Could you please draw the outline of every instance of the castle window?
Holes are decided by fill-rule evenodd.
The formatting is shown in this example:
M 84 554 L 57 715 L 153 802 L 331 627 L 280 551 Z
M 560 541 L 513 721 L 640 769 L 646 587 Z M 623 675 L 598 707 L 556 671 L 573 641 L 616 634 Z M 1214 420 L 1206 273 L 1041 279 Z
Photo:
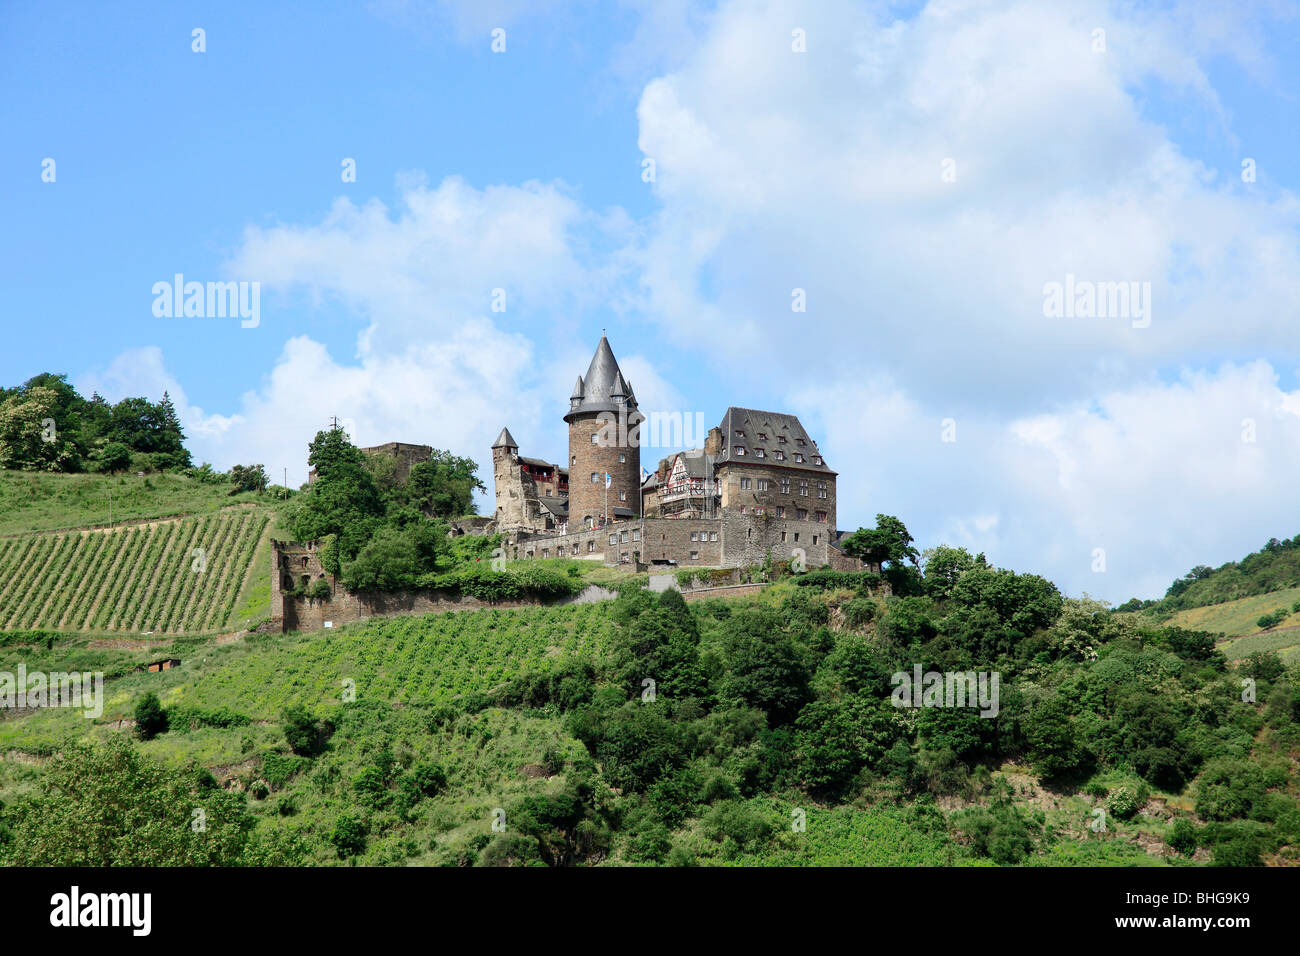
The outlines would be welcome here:
M 816 520 L 821 523 L 826 523 L 827 519 L 827 511 L 816 511 Z
M 599 443 L 598 433 L 593 433 L 591 436 L 591 444 L 596 445 Z
M 742 504 L 740 505 L 739 506 L 739 512 L 743 515 L 746 511 L 746 505 Z
M 746 454 L 744 446 L 735 446 L 735 454 L 738 456 L 743 456 Z
M 797 520 L 807 520 L 807 511 L 804 509 L 797 509 Z
M 598 480 L 598 473 L 593 472 L 590 476 L 590 482 L 595 484 Z
M 736 429 L 735 436 L 742 439 L 745 437 L 743 430 Z
M 781 533 L 781 543 L 785 543 L 787 539 L 787 533 L 783 530 Z
M 623 452 L 618 455 L 618 463 L 626 463 L 626 456 Z
M 768 436 L 764 433 L 758 433 L 758 439 L 761 441 L 766 441 Z
M 629 563 L 629 555 L 626 551 L 620 554 L 620 563 L 625 564 Z
M 740 486 L 741 490 L 749 490 L 751 486 L 751 480 L 748 478 L 740 478 Z
M 794 532 L 794 542 L 798 544 L 799 538 L 799 532 Z
M 695 549 L 690 552 L 690 560 L 698 560 L 700 554 Z
M 778 443 L 783 444 L 787 442 L 787 437 L 783 435 L 778 437 Z
M 784 494 L 790 494 L 791 484 L 790 478 L 786 477 L 782 477 L 780 480 L 781 486 L 781 492 Z
M 625 531 L 621 533 L 619 538 L 620 542 L 626 543 L 628 539 L 628 533 Z
M 809 483 L 808 479 L 799 479 L 799 494 L 805 497 L 809 495 Z
M 770 483 L 768 479 L 757 479 L 757 491 L 768 491 Z
M 826 481 L 818 481 L 818 497 L 824 499 L 828 497 L 828 489 Z
M 579 545 L 575 542 L 572 546 L 571 554 L 575 556 L 579 554 Z
M 308 567 L 308 557 L 304 556 L 302 559 L 302 567 L 304 568 Z
M 617 533 L 609 535 L 609 544 L 614 545 L 618 544 L 618 534 Z
M 784 506 L 778 506 L 776 509 L 776 518 L 785 518 L 785 511 L 786 510 Z
M 718 532 L 710 532 L 709 540 L 712 542 L 718 541 Z
M 619 491 L 619 501 L 626 501 L 626 491 Z
M 587 548 L 588 553 L 593 553 L 595 544 L 593 538 L 587 542 L 588 547 Z
M 639 529 L 637 529 L 632 531 L 632 541 L 636 542 L 641 540 L 641 533 Z
M 802 454 L 796 453 L 794 457 L 796 462 L 800 463 L 804 462 L 804 457 Z
M 765 515 L 765 508 L 761 507 L 756 507 L 754 511 L 755 515 Z
M 572 465 L 576 465 L 576 455 L 572 456 L 571 457 L 571 463 Z
M 690 532 L 690 541 L 694 542 L 698 541 L 698 532 Z
M 551 488 L 547 487 L 545 490 L 545 496 L 552 496 Z
M 817 465 L 821 465 L 823 464 L 821 456 L 813 456 L 813 463 Z
M 783 451 L 777 450 L 776 455 L 777 460 L 784 461 L 786 457 Z
M 765 457 L 765 450 L 761 448 L 756 448 L 755 452 L 755 456 L 761 458 Z

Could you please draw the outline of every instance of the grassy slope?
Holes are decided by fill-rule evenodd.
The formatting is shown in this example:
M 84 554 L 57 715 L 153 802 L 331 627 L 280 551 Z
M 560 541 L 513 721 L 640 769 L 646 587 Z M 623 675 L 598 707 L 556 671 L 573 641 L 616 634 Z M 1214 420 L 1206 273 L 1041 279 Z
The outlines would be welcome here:
M 1289 618 L 1279 627 L 1266 632 L 1257 627 L 1256 621 L 1263 614 L 1282 609 L 1290 610 L 1300 599 L 1300 586 L 1214 605 L 1192 608 L 1174 614 L 1169 623 L 1187 628 L 1223 634 L 1234 639 L 1219 645 L 1229 659 L 1243 658 L 1259 651 L 1276 650 L 1286 662 L 1300 654 L 1300 614 Z
M 584 751 L 549 712 L 488 709 L 478 714 L 459 714 L 449 725 L 431 725 L 429 705 L 493 687 L 522 670 L 551 667 L 567 651 L 602 647 L 612 627 L 606 604 L 567 607 L 444 613 L 415 618 L 375 620 L 313 635 L 269 635 L 218 645 L 212 637 L 178 638 L 168 653 L 184 660 L 181 669 L 155 674 L 134 673 L 133 667 L 160 655 L 157 647 L 94 649 L 88 636 L 70 637 L 52 648 L 0 647 L 0 670 L 14 670 L 21 659 L 29 670 L 103 670 L 110 678 L 103 715 L 94 721 L 73 710 L 47 710 L 0 722 L 0 799 L 7 802 L 31 790 L 42 769 L 28 754 L 51 753 L 77 740 L 101 740 L 117 732 L 141 695 L 152 690 L 170 707 L 226 708 L 249 719 L 244 726 L 179 728 L 140 746 L 173 765 L 196 759 L 221 778 L 251 782 L 265 777 L 264 756 L 287 753 L 279 715 L 289 703 L 302 703 L 340 722 L 327 752 L 285 781 L 273 781 L 269 798 L 249 801 L 263 829 L 294 829 L 313 846 L 319 863 L 338 863 L 326 841 L 340 814 L 361 814 L 375 833 L 362 863 L 432 864 L 454 861 L 460 848 L 489 834 L 492 809 L 511 805 L 521 794 L 557 791 L 564 778 L 533 777 L 528 772 L 549 748 L 570 759 Z M 961 848 L 903 809 L 884 804 L 827 809 L 807 804 L 807 832 L 791 831 L 791 802 L 765 796 L 749 803 L 771 821 L 777 835 L 770 848 L 726 860 L 693 822 L 679 839 L 705 862 L 762 865 L 980 865 Z M 448 791 L 423 803 L 414 821 L 398 822 L 391 811 L 361 810 L 351 783 L 387 745 L 401 765 L 433 759 L 447 768 Z M 1047 817 L 1062 836 L 1036 863 L 1104 865 L 1159 863 L 1136 846 L 1137 829 L 1125 826 L 1104 839 L 1084 833 L 1090 802 L 1076 795 Z M 340 692 L 346 680 L 356 681 L 356 703 L 340 705 Z
M 266 501 L 263 497 L 254 493 L 227 496 L 227 486 L 204 484 L 182 475 L 154 474 L 143 478 L 135 476 L 69 475 L 10 471 L 0 471 L 0 536 L 108 524 L 112 513 L 113 522 L 209 513 L 234 503 Z

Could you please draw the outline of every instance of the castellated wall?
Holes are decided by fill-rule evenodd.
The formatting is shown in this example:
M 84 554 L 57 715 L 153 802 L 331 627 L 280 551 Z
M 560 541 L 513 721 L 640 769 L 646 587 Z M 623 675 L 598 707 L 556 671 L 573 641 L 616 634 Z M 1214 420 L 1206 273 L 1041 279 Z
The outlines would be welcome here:
M 612 478 L 608 499 L 609 515 L 618 507 L 630 509 L 634 514 L 640 515 L 640 448 L 593 444 L 592 435 L 608 435 L 611 426 L 595 414 L 576 416 L 569 424 L 569 493 L 568 520 L 570 528 L 584 526 L 586 515 L 599 521 L 599 516 L 606 513 L 606 491 L 603 476 L 608 472 Z M 597 474 L 597 481 L 591 481 L 591 473 Z M 626 497 L 620 500 L 620 492 Z

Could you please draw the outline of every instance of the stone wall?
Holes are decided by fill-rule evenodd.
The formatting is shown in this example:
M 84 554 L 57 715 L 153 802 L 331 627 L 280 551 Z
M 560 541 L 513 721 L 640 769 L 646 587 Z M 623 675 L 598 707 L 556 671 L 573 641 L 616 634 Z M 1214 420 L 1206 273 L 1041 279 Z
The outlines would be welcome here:
M 597 521 L 606 511 L 606 494 L 604 476 L 607 472 L 611 477 L 608 499 L 609 515 L 613 515 L 615 508 L 626 508 L 640 515 L 640 450 L 638 446 L 621 447 L 617 444 L 592 444 L 592 435 L 608 435 L 608 425 L 594 413 L 575 416 L 569 423 L 569 527 L 582 527 L 588 515 Z M 591 481 L 591 473 L 597 474 L 597 481 Z
M 587 603 L 612 599 L 617 593 L 591 585 L 578 595 L 548 602 L 537 599 L 524 599 L 491 603 L 458 593 L 432 589 L 391 593 L 379 592 L 352 593 L 338 587 L 330 599 L 294 598 L 287 595 L 282 596 L 281 630 L 307 632 L 323 629 L 326 622 L 335 627 L 372 617 L 414 615 L 453 610 L 474 610 L 488 608 L 512 608 L 552 604 L 561 605 Z
M 719 466 L 717 476 L 723 509 L 730 511 L 744 507 L 747 514 L 761 507 L 768 517 L 776 518 L 780 509 L 784 509 L 784 519 L 798 519 L 799 509 L 805 510 L 807 520 L 815 520 L 819 511 L 826 514 L 825 524 L 832 530 L 836 525 L 836 476 L 829 472 L 753 463 L 738 463 L 733 461 Z M 826 498 L 819 497 L 819 487 L 825 485 Z M 759 481 L 766 482 L 765 490 L 759 490 Z M 742 487 L 746 479 L 750 487 Z M 807 494 L 800 494 L 806 488 Z

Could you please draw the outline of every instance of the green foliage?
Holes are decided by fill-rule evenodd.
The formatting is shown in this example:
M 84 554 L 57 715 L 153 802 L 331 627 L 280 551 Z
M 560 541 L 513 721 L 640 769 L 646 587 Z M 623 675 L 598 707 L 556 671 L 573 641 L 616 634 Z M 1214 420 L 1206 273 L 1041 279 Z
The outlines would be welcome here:
M 282 719 L 286 740 L 294 753 L 301 756 L 311 757 L 321 752 L 332 729 L 328 722 L 324 722 L 315 718 L 301 705 L 293 705 L 283 710 Z
M 1171 848 L 1185 856 L 1191 856 L 1194 852 L 1198 843 L 1198 837 L 1196 828 L 1186 817 L 1178 817 L 1170 825 L 1166 833 L 1166 841 Z
M 356 856 L 364 852 L 366 845 L 366 828 L 363 821 L 350 813 L 344 813 L 339 816 L 329 837 L 330 842 L 340 858 L 346 858 Z
M 149 740 L 162 733 L 167 731 L 169 723 L 168 716 L 156 694 L 151 692 L 146 694 L 137 702 L 134 712 L 137 734 L 144 740 Z
M 228 866 L 243 863 L 254 846 L 250 838 L 253 822 L 240 795 L 201 784 L 193 769 L 172 769 L 136 751 L 124 738 L 116 735 L 100 746 L 73 745 L 54 757 L 40 778 L 36 795 L 14 807 L 8 816 L 13 840 L 0 848 L 8 864 L 100 867 L 117 866 Z

